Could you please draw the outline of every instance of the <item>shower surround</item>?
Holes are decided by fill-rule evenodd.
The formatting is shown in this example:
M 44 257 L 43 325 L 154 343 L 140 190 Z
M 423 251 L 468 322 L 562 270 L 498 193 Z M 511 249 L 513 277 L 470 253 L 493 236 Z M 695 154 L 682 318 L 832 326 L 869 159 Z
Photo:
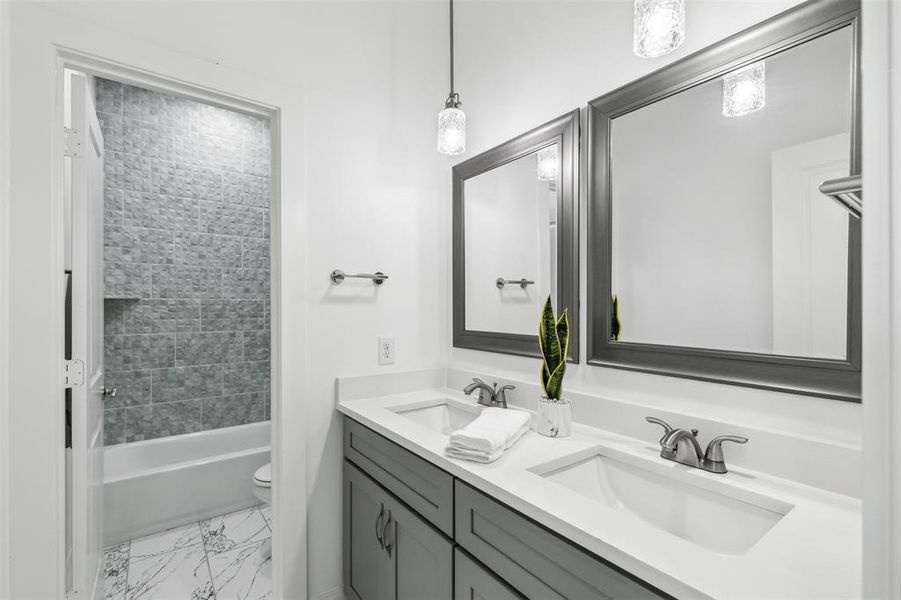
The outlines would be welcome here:
M 105 316 L 104 354 L 107 386 L 119 391 L 105 403 L 105 444 L 110 445 L 268 420 L 270 401 L 270 137 L 268 121 L 258 117 L 102 79 L 96 79 L 96 104 L 104 138 Z

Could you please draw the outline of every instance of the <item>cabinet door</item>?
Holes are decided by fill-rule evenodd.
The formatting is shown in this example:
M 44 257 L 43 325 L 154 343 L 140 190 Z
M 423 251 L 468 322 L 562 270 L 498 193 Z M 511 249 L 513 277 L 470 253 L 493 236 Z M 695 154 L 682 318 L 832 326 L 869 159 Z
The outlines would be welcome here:
M 388 508 L 384 502 L 386 494 L 377 485 L 345 461 L 344 472 L 344 566 L 345 586 L 349 597 L 354 600 L 388 600 L 391 596 L 391 560 L 380 541 L 381 532 L 386 523 Z
M 522 600 L 523 597 L 483 566 L 457 547 L 455 551 L 454 574 L 454 600 Z
M 453 543 L 443 536 L 419 516 L 391 496 L 385 505 L 390 507 L 388 525 L 385 531 L 385 544 L 392 561 L 392 579 L 389 597 L 393 600 L 453 600 Z

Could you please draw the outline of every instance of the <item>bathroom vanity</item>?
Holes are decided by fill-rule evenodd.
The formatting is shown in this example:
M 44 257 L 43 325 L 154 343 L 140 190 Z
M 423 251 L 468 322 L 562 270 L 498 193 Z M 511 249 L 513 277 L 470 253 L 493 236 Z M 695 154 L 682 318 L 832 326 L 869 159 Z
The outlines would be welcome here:
M 588 552 L 521 515 L 517 511 L 401 447 L 350 418 L 345 418 L 344 440 L 345 540 L 345 584 L 360 600 L 407 597 L 461 599 L 474 597 L 510 599 L 525 597 L 538 598 L 662 598 L 670 596 Z
M 428 389 L 371 397 L 339 397 L 338 410 L 344 414 L 344 570 L 348 597 L 360 600 L 391 598 L 680 598 L 773 597 L 818 598 L 859 596 L 860 579 L 860 503 L 855 499 L 730 466 L 729 474 L 713 474 L 664 460 L 653 444 L 576 423 L 572 438 L 549 439 L 530 431 L 496 463 L 484 464 L 449 459 L 442 453 L 449 433 L 477 417 L 481 407 L 454 389 Z

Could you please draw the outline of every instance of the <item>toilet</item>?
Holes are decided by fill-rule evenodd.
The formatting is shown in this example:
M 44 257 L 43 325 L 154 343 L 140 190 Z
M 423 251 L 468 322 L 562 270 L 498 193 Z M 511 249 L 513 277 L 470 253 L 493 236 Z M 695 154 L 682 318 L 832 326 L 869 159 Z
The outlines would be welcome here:
M 271 463 L 268 463 L 255 471 L 253 478 L 253 494 L 260 500 L 271 506 Z M 263 545 L 260 549 L 260 560 L 263 562 L 271 558 L 271 537 Z

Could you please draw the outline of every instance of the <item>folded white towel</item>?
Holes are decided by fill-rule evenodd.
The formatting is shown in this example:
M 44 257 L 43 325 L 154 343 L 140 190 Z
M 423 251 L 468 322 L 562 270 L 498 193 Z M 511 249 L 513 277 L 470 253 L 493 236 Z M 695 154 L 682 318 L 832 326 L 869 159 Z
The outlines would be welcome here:
M 490 407 L 483 410 L 480 416 L 464 428 L 453 432 L 449 438 L 446 454 L 451 457 L 488 462 L 495 460 L 507 449 L 513 445 L 530 427 L 531 416 L 527 412 Z
M 505 447 L 512 438 L 517 437 L 524 425 L 528 424 L 531 418 L 530 414 L 523 411 L 490 407 L 484 409 L 480 415 L 463 429 L 452 432 L 449 438 L 449 445 L 480 451 L 489 454 Z

